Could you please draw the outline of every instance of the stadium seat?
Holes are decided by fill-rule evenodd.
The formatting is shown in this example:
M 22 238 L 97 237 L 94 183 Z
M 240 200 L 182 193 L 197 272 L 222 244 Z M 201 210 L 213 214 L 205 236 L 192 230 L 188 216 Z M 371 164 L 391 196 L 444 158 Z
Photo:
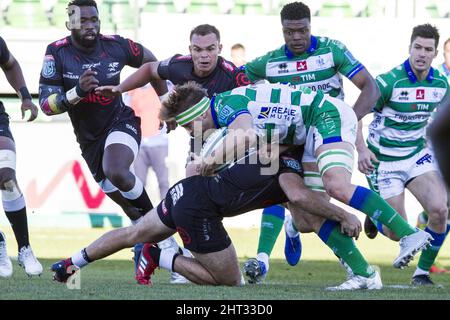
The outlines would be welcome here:
M 40 0 L 13 0 L 9 6 L 6 10 L 4 17 L 5 24 L 18 28 L 48 27 L 50 24 L 48 19 L 44 8 L 41 4 Z
M 310 8 L 310 11 L 312 16 L 318 16 L 323 5 L 324 1 L 325 0 L 304 0 L 306 1 L 302 1 Z M 290 2 L 287 2 L 282 5 L 288 3 Z
M 357 1 L 351 1 L 350 4 L 351 9 L 353 13 L 353 16 L 358 17 L 367 17 L 368 15 L 368 8 L 369 0 L 359 0 Z
M 369 0 L 367 5 L 366 14 L 367 12 L 367 17 L 384 17 L 386 12 L 386 8 L 387 2 L 388 0 Z
M 219 0 L 217 1 L 220 13 L 225 14 L 230 14 L 235 5 L 235 0 Z
M 187 9 L 191 2 L 191 0 L 174 0 L 173 2 L 175 9 L 176 12 L 179 13 L 186 13 Z
M 450 0 L 439 0 L 434 2 L 437 10 L 438 16 L 440 18 L 450 18 Z
M 3 0 L 1 1 L 0 2 L 0 7 L 2 18 L 2 24 L 8 25 L 10 23 L 7 16 L 9 8 L 11 4 L 12 0 Z
M 254 14 L 269 14 L 270 10 L 270 1 L 262 0 L 236 0 L 235 6 L 231 13 L 233 13 L 249 15 Z
M 323 3 L 322 7 L 319 12 L 319 15 L 322 17 L 338 18 L 347 17 L 352 17 L 353 15 L 352 9 L 348 1 L 345 1 L 338 0 L 334 1 L 327 1 Z
M 421 19 L 438 18 L 439 14 L 437 8 L 435 4 L 435 1 L 429 0 L 423 0 L 419 1 L 415 2 L 414 10 L 413 15 L 414 13 L 414 17 Z
M 139 16 L 139 9 L 135 5 L 131 5 L 128 0 L 104 0 L 102 5 L 106 7 L 108 14 L 109 22 L 113 25 L 114 33 L 120 33 L 120 30 L 133 29 L 139 26 L 139 19 L 135 19 Z
M 149 0 L 143 9 L 143 11 L 147 12 L 164 14 L 165 13 L 176 13 L 176 9 L 173 1 L 169 0 Z
M 218 14 L 222 13 L 220 10 L 219 3 L 215 0 L 193 0 L 188 7 L 186 12 L 189 14 Z M 222 12 L 225 13 L 229 13 L 227 12 Z

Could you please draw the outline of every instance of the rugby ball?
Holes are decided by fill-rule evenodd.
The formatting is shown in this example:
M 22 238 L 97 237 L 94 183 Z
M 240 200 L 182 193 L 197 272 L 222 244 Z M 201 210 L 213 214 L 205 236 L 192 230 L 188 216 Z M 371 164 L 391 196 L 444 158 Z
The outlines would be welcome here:
M 212 155 L 218 147 L 222 147 L 222 143 L 225 139 L 228 132 L 228 128 L 220 128 L 215 130 L 212 134 L 210 134 L 204 143 L 200 152 L 200 157 L 205 158 Z M 226 159 L 225 163 L 218 164 L 214 172 L 217 173 L 228 167 L 235 159 Z

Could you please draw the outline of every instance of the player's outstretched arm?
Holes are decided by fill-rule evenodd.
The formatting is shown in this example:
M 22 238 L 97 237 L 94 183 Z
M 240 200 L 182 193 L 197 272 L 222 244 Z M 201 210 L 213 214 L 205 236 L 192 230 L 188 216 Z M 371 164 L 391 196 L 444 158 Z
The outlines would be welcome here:
M 158 60 L 153 62 L 148 62 L 144 64 L 136 71 L 128 77 L 122 82 L 116 86 L 101 86 L 95 89 L 95 93 L 106 96 L 117 96 L 123 93 L 143 86 L 150 82 L 162 81 L 158 74 L 157 69 L 159 64 Z
M 168 91 L 166 81 L 161 79 L 158 74 L 157 70 L 159 63 L 158 61 L 152 52 L 148 49 L 144 47 L 143 48 L 144 52 L 143 53 L 143 59 L 142 64 L 145 64 L 150 62 L 155 64 L 151 65 L 151 69 L 147 76 L 151 78 L 148 80 L 156 92 L 160 97 L 164 96 Z

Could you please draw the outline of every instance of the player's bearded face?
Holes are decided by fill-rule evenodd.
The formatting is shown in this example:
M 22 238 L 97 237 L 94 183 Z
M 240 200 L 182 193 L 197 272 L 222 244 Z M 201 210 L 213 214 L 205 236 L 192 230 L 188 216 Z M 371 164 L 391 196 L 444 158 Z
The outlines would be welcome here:
M 290 51 L 297 55 L 304 53 L 309 47 L 311 42 L 310 38 L 311 36 L 310 25 L 310 21 L 306 18 L 298 20 L 282 20 L 283 34 L 285 42 Z
M 409 60 L 411 65 L 413 69 L 419 72 L 428 72 L 432 63 L 433 59 L 437 56 L 437 51 L 435 45 L 435 40 L 432 38 L 426 38 L 418 37 L 410 44 L 410 56 Z
M 97 9 L 94 7 L 78 7 L 78 12 L 75 12 L 74 16 L 70 18 L 72 24 L 71 33 L 74 40 L 81 45 L 88 48 L 93 47 L 96 43 L 99 35 L 100 29 L 100 21 L 98 15 Z

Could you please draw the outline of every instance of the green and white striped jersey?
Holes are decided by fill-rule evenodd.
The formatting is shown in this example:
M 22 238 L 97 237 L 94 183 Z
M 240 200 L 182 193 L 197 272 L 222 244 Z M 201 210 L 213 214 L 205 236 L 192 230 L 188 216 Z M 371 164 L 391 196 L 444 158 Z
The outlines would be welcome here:
M 381 95 L 374 109 L 374 119 L 369 127 L 368 146 L 378 159 L 384 161 L 394 161 L 409 158 L 424 148 L 426 144 L 426 129 L 430 116 L 448 92 L 448 82 L 437 70 L 431 68 L 425 80 L 419 81 L 413 72 L 408 59 L 404 63 L 384 74 L 379 75 L 376 79 Z
M 357 60 L 353 56 L 350 52 L 341 42 L 324 37 L 319 37 L 311 36 L 311 44 L 307 51 L 301 55 L 296 56 L 284 45 L 278 49 L 270 52 L 246 64 L 245 69 L 247 75 L 252 82 L 256 82 L 258 80 L 265 79 L 271 83 L 282 83 L 299 84 L 310 87 L 313 91 L 321 90 L 331 96 L 344 100 L 343 84 L 341 74 L 350 79 L 365 67 Z
M 321 92 L 314 92 L 307 87 L 297 88 L 279 84 L 257 84 L 244 87 L 240 87 L 220 94 L 214 97 L 212 112 L 213 119 L 217 128 L 226 127 L 238 116 L 244 113 L 250 113 L 253 118 L 254 128 L 256 129 L 259 136 L 264 137 L 269 141 L 273 138 L 283 144 L 303 145 L 306 140 L 306 135 L 310 127 L 315 124 L 316 118 L 315 114 L 318 107 L 322 102 L 325 95 Z

